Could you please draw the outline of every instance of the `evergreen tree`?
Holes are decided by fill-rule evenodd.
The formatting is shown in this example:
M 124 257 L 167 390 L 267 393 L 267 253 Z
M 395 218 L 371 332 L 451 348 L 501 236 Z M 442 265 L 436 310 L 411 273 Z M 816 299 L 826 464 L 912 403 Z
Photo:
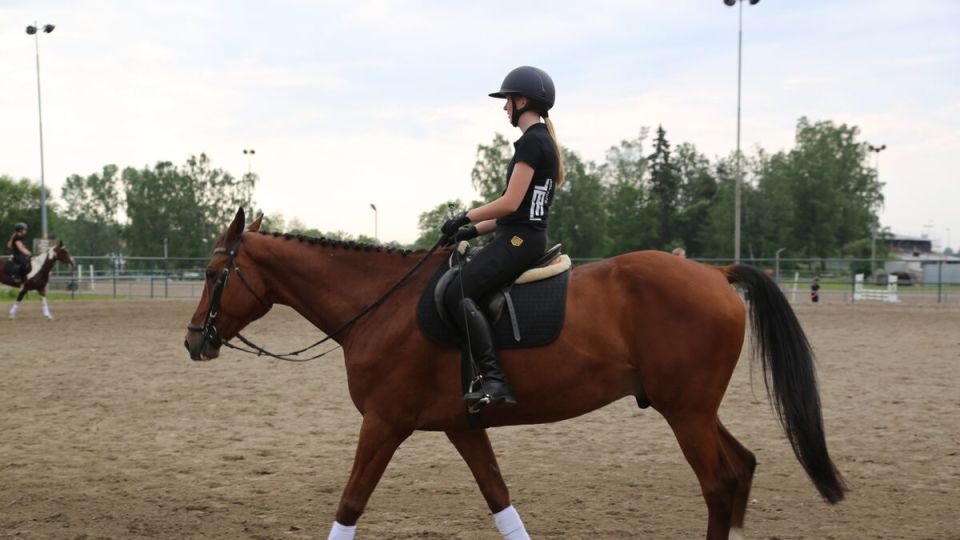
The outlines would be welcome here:
M 652 247 L 656 249 L 665 249 L 676 242 L 676 227 L 680 189 L 680 180 L 675 167 L 670 158 L 670 145 L 666 138 L 664 128 L 659 125 L 654 143 L 654 152 L 648 157 L 650 172 L 650 201 L 651 209 L 656 221 L 656 234 Z

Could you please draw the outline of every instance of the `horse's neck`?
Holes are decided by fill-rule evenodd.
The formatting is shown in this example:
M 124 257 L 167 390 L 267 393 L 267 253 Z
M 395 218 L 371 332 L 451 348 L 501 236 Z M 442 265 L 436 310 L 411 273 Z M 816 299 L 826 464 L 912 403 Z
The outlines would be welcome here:
M 56 261 L 51 251 L 48 251 L 32 257 L 31 260 L 31 271 L 28 277 L 29 279 L 39 274 L 49 273 Z
M 250 240 L 259 248 L 255 257 L 258 268 L 264 268 L 263 276 L 274 302 L 290 306 L 327 334 L 335 331 L 375 300 L 400 278 L 405 271 L 415 263 L 416 259 L 382 251 L 364 251 L 352 248 L 316 245 L 296 240 L 250 234 Z

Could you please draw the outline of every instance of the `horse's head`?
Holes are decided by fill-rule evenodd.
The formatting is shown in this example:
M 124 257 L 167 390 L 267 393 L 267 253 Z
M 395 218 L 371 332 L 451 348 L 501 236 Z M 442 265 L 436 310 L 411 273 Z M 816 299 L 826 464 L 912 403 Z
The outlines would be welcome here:
M 71 254 L 67 250 L 62 241 L 53 248 L 53 255 L 56 260 L 62 263 L 67 264 L 71 266 L 75 266 L 75 261 Z
M 245 216 L 242 207 L 228 228 L 216 243 L 212 258 L 206 268 L 205 283 L 201 298 L 188 326 L 184 344 L 193 360 L 210 360 L 218 357 L 222 343 L 235 337 L 246 325 L 264 315 L 271 307 L 266 298 L 266 289 L 254 262 L 242 241 L 245 224 Z M 257 218 L 247 230 L 256 232 L 260 229 L 261 218 Z

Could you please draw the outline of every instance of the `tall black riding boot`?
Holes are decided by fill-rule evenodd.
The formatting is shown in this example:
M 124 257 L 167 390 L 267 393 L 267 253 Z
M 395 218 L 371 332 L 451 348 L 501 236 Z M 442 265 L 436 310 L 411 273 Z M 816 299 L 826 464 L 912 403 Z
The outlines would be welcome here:
M 472 299 L 466 298 L 460 302 L 458 317 L 461 321 L 465 340 L 468 340 L 472 356 L 478 367 L 481 375 L 480 385 L 464 396 L 464 400 L 473 411 L 487 405 L 512 404 L 516 403 L 516 399 L 496 356 L 490 323 L 477 307 Z

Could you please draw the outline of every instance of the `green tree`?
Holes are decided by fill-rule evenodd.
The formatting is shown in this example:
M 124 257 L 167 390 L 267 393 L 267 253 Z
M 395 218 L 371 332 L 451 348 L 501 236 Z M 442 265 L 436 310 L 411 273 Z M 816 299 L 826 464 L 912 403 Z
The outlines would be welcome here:
M 656 222 L 656 235 L 653 240 L 652 247 L 656 249 L 664 249 L 677 242 L 677 232 L 678 210 L 680 190 L 680 180 L 670 155 L 670 145 L 665 136 L 665 131 L 661 124 L 658 128 L 654 142 L 654 151 L 648 158 L 650 174 L 650 206 Z
M 750 228 L 751 245 L 755 247 L 757 255 L 764 258 L 774 257 L 777 250 L 785 247 L 792 256 L 802 256 L 799 252 L 793 253 L 799 246 L 795 241 L 796 204 L 790 171 L 791 166 L 787 154 L 782 152 L 770 156 L 761 151 L 759 155 L 757 171 L 757 186 L 758 197 L 751 199 L 750 210 L 751 221 Z
M 250 197 L 256 181 L 256 175 L 246 175 L 240 180 L 220 169 L 213 168 L 206 154 L 189 158 L 184 167 L 177 167 L 170 162 L 159 162 L 152 168 L 126 168 L 122 174 L 129 225 L 126 232 L 130 254 L 148 256 L 162 254 L 164 238 L 169 238 L 170 255 L 191 257 L 208 255 L 215 239 L 229 222 L 238 207 L 250 208 L 252 204 Z
M 14 225 L 19 222 L 27 223 L 32 238 L 39 238 L 41 233 L 40 188 L 39 183 L 25 178 L 18 180 L 6 175 L 0 175 L 0 240 L 0 245 L 5 246 L 6 242 L 12 234 Z M 47 196 L 48 224 L 50 236 L 56 238 L 58 233 L 59 219 L 55 204 L 48 191 Z
M 648 190 L 645 182 L 649 164 L 643 153 L 643 145 L 648 133 L 646 129 L 642 129 L 638 137 L 632 140 L 622 140 L 618 146 L 612 147 L 608 150 L 605 163 L 598 169 L 604 184 L 604 200 L 607 240 L 604 250 L 604 256 L 614 255 L 640 249 L 648 249 L 655 241 L 655 218 L 648 205 Z
M 453 199 L 438 205 L 431 209 L 421 213 L 418 219 L 418 226 L 419 236 L 412 246 L 413 249 L 423 249 L 432 247 L 440 237 L 440 227 L 450 216 L 467 209 L 460 199 Z
M 122 229 L 117 216 L 123 204 L 120 197 L 118 169 L 116 165 L 111 164 L 103 167 L 101 172 L 83 176 L 74 174 L 67 178 L 61 192 L 64 207 L 61 227 L 63 240 L 77 253 L 88 255 L 104 255 L 114 250 L 116 242 L 121 235 Z
M 674 247 L 684 247 L 689 256 L 703 256 L 706 248 L 703 244 L 704 229 L 709 225 L 709 213 L 715 202 L 714 198 L 718 189 L 717 180 L 713 173 L 710 160 L 697 151 L 696 147 L 689 143 L 682 143 L 675 148 L 673 161 L 679 180 L 679 209 L 676 225 L 678 245 L 667 245 L 668 250 Z
M 604 253 L 604 244 L 606 236 L 606 216 L 604 207 L 603 186 L 594 164 L 582 161 L 579 156 L 563 147 L 566 178 L 564 182 L 556 192 L 554 200 L 551 205 L 548 226 L 548 236 L 551 242 L 559 242 L 564 244 L 564 251 L 574 257 L 587 258 L 601 257 Z
M 257 179 L 256 173 L 249 173 L 237 178 L 219 168 L 214 168 L 209 158 L 204 152 L 199 155 L 190 156 L 182 169 L 183 173 L 197 189 L 196 196 L 197 202 L 204 215 L 205 221 L 215 227 L 215 231 L 218 235 L 232 220 L 238 208 L 243 207 L 252 210 L 253 204 L 252 197 Z M 253 211 L 249 215 L 256 215 Z
M 734 245 L 734 211 L 736 170 L 735 161 L 735 155 L 731 154 L 728 158 L 720 159 L 713 164 L 713 174 L 717 181 L 717 188 L 709 208 L 706 212 L 707 218 L 707 225 L 701 228 L 696 240 L 702 247 L 702 251 L 694 256 L 725 259 L 733 259 Z M 741 190 L 744 195 L 750 191 L 749 183 L 744 183 Z
M 503 135 L 496 133 L 490 145 L 478 145 L 476 162 L 471 172 L 471 178 L 473 186 L 480 194 L 481 199 L 472 203 L 471 207 L 476 207 L 496 199 L 504 192 L 506 185 L 506 171 L 513 154 L 512 146 Z
M 867 144 L 857 140 L 859 129 L 845 124 L 837 125 L 829 121 L 813 123 L 802 117 L 798 122 L 795 147 L 788 152 L 775 154 L 761 171 L 760 186 L 760 200 L 778 205 L 775 209 L 768 211 L 767 216 L 776 216 L 780 222 L 777 242 L 769 243 L 763 256 L 768 256 L 773 243 L 787 244 L 795 257 L 827 257 L 839 255 L 843 246 L 867 238 L 878 221 L 876 214 L 883 202 L 882 185 L 877 179 L 876 172 L 867 165 Z

